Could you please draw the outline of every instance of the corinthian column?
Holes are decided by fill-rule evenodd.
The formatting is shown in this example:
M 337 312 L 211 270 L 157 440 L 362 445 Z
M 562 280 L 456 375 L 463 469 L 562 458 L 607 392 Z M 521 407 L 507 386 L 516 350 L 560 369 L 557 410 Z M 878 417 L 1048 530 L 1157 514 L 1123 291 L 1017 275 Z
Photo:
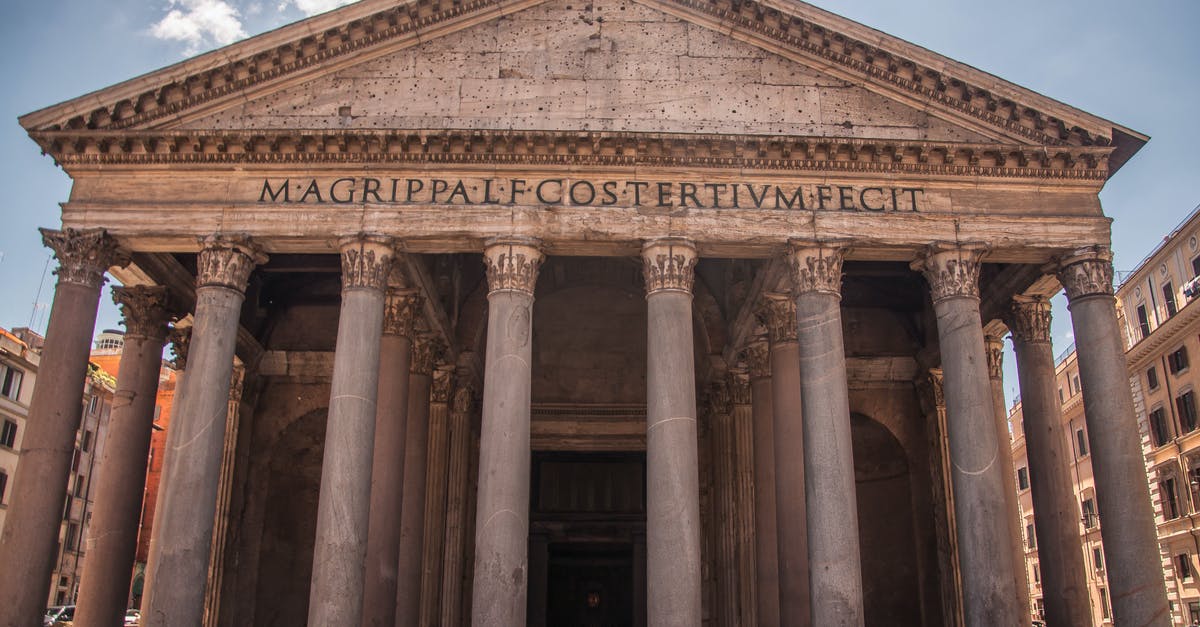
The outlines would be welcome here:
M 380 353 L 379 378 L 371 481 L 370 512 L 363 600 L 363 627 L 392 627 L 395 623 L 397 572 L 403 491 L 403 476 L 405 452 L 405 426 L 408 406 L 409 376 L 414 322 L 421 308 L 421 299 L 414 290 L 389 289 L 386 298 Z
M 692 315 L 692 291 L 697 253 L 692 243 L 671 237 L 647 242 L 642 252 L 648 311 L 647 392 L 647 607 L 649 624 L 658 627 L 693 627 L 701 623 L 701 578 L 698 456 Z
M 113 299 L 121 308 L 126 329 L 107 438 L 97 480 L 95 503 L 88 534 L 87 556 L 80 582 L 75 623 L 81 626 L 108 627 L 122 623 L 126 608 L 134 559 L 143 491 L 130 488 L 144 485 L 163 350 L 169 315 L 166 289 L 161 287 L 127 287 L 113 289 Z
M 861 627 L 864 623 L 855 479 L 840 303 L 844 248 L 820 242 L 792 241 L 788 258 L 795 296 L 803 429 L 804 470 L 812 626 Z M 780 526 L 784 525 L 784 499 L 781 486 L 792 478 L 783 476 L 782 468 L 777 475 Z M 779 439 L 784 428 L 777 419 L 777 465 L 790 454 Z M 784 613 L 783 625 L 803 625 L 803 619 Z M 782 578 L 787 569 L 781 557 L 781 594 L 786 594 Z M 780 545 L 784 550 L 784 536 L 781 532 Z
M 775 461 L 773 469 L 775 492 L 772 498 L 776 511 L 773 527 L 777 532 L 778 621 L 781 626 L 808 625 L 810 613 L 809 547 L 805 493 L 805 467 L 803 410 L 801 400 L 800 351 L 797 336 L 796 303 L 790 293 L 770 293 L 765 295 L 760 316 L 767 329 L 770 349 L 771 419 L 771 458 Z
M 759 339 L 749 345 L 743 354 L 749 366 L 752 401 L 753 441 L 754 535 L 756 562 L 756 592 L 758 624 L 764 627 L 779 627 L 780 621 L 778 551 L 776 533 L 776 498 L 772 387 L 769 344 L 765 339 Z
M 401 510 L 396 602 L 396 622 L 401 625 L 418 625 L 421 599 L 422 555 L 425 532 L 425 514 L 430 406 L 433 369 L 442 352 L 436 341 L 424 336 L 414 343 L 409 383 L 408 417 L 406 421 L 405 439 L 403 503 Z
M 308 618 L 309 626 L 360 625 L 362 618 L 363 588 L 368 528 L 381 340 L 385 305 L 385 290 L 394 255 L 389 238 L 361 235 L 341 241 L 342 295 L 326 431 Z
M 175 402 L 168 435 L 158 508 L 156 513 L 147 580 L 151 584 L 143 599 L 143 624 L 152 627 L 201 624 L 203 615 L 206 582 L 214 522 L 238 324 L 247 282 L 255 265 L 266 262 L 266 256 L 246 237 L 217 234 L 203 239 L 197 262 L 196 304 L 184 393 Z
M 1059 261 L 1056 271 L 1069 299 L 1097 497 L 1113 613 L 1116 625 L 1163 626 L 1171 624 L 1144 462 L 1113 297 L 1111 253 L 1104 247 L 1081 249 Z
M 446 521 L 447 473 L 449 446 L 448 422 L 450 395 L 453 382 L 453 369 L 444 366 L 434 372 L 430 397 L 427 464 L 424 514 L 425 514 L 420 603 L 421 608 L 419 625 L 423 627 L 435 627 L 440 612 L 439 595 L 441 584 L 443 558 L 447 550 L 444 540 L 444 530 Z
M 476 517 L 474 582 L 472 590 L 472 625 L 479 627 L 524 627 L 526 615 L 530 448 L 530 412 L 532 310 L 535 284 L 543 256 L 535 239 L 503 238 L 490 241 L 484 253 L 489 291 L 489 306 Z
M 1016 297 L 1007 323 L 1011 330 L 1016 354 L 1021 389 L 1022 409 L 1038 547 L 1038 560 L 1042 575 L 1046 619 L 1049 625 L 1087 626 L 1093 624 L 1083 560 L 1083 550 L 1079 532 L 1079 511 L 1070 473 L 1071 456 L 1068 436 L 1063 433 L 1060 404 L 1057 394 L 1054 357 L 1050 335 L 1050 303 L 1044 299 Z M 1010 483 L 1005 493 L 1015 493 Z
M 58 279 L 40 363 L 38 380 L 48 383 L 34 387 L 19 464 L 10 493 L 9 511 L 0 541 L 0 623 L 7 627 L 26 627 L 41 620 L 49 592 L 52 569 L 76 435 L 82 415 L 82 396 L 100 291 L 106 270 L 124 259 L 115 242 L 102 230 L 75 230 L 54 231 L 42 229 L 44 245 L 52 248 L 59 262 Z
M 467 515 L 472 434 L 471 429 L 471 416 L 474 404 L 474 395 L 465 372 L 457 376 L 459 386 L 455 389 L 449 421 L 449 457 L 447 487 L 447 519 L 445 537 L 445 554 L 440 605 L 441 627 L 457 627 L 461 624 L 459 618 L 461 612 L 463 574 L 466 549 L 466 532 L 469 522 Z
M 1003 491 L 1011 487 L 999 461 L 1000 456 L 1009 454 L 998 441 L 979 307 L 978 279 L 983 249 L 964 246 L 932 247 L 913 267 L 922 270 L 930 285 L 937 322 L 944 380 L 944 395 L 947 410 L 951 465 L 963 591 L 964 616 L 967 627 L 978 627 L 1019 624 L 1025 614 L 1020 610 L 1013 572 L 1013 554 L 1008 538 L 1007 510 Z

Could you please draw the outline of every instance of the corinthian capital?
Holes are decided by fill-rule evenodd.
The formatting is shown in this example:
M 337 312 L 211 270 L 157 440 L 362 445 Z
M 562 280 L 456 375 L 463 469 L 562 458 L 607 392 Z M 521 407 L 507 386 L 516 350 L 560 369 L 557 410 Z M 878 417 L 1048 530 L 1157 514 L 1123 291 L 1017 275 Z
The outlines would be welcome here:
M 185 370 L 186 366 L 192 331 L 192 326 L 181 327 L 175 326 L 169 331 L 169 339 L 171 346 L 171 350 L 174 357 L 172 361 L 172 367 L 176 370 Z
M 110 266 L 128 264 L 128 255 L 119 248 L 115 240 L 102 229 L 92 229 L 80 230 L 69 228 L 60 231 L 42 228 L 43 244 L 52 249 L 59 263 L 59 267 L 55 272 L 60 283 L 70 283 L 98 289 L 104 282 L 104 274 Z
M 413 337 L 415 323 L 421 311 L 423 300 L 416 289 L 408 288 L 388 289 L 385 298 L 385 304 L 383 328 L 383 334 L 409 338 Z
M 995 380 L 1003 379 L 1003 355 L 1004 343 L 1002 338 L 990 334 L 985 336 L 985 350 L 987 361 L 989 376 L 990 379 Z
M 793 285 L 796 295 L 816 292 L 831 294 L 840 298 L 841 294 L 842 275 L 845 247 L 837 243 L 802 240 L 789 241 L 790 249 L 786 259 L 790 270 Z
M 932 299 L 934 303 L 950 298 L 962 297 L 979 298 L 979 279 L 982 255 L 987 251 L 983 246 L 974 244 L 952 245 L 939 245 L 935 244 L 926 251 L 924 255 L 912 263 L 910 267 L 923 273 L 931 288 Z
M 1014 301 L 1005 322 L 1016 340 L 1027 343 L 1048 343 L 1052 340 L 1050 334 L 1051 320 L 1051 303 L 1045 299 L 1037 297 L 1028 297 L 1019 295 L 1014 297 Z
M 691 294 L 694 282 L 694 268 L 698 261 L 698 255 L 694 244 L 682 238 L 663 238 L 647 242 L 642 249 L 643 271 L 647 296 L 657 293 L 671 291 Z
M 796 303 L 791 294 L 776 292 L 764 293 L 758 315 L 760 322 L 767 328 L 769 341 L 773 344 L 779 344 L 797 341 Z
M 1099 295 L 1110 296 L 1114 295 L 1113 280 L 1112 254 L 1109 248 L 1097 246 L 1078 250 L 1069 255 L 1059 259 L 1053 268 L 1070 301 L 1083 297 Z
M 356 236 L 342 239 L 338 244 L 341 252 L 342 280 L 343 289 L 364 288 L 378 290 L 386 289 L 394 255 L 393 243 L 391 238 L 375 235 L 361 234 Z
M 749 373 L 752 380 L 770 377 L 771 375 L 769 355 L 769 347 L 766 338 L 760 336 L 751 341 L 742 352 L 742 358 L 746 363 L 749 369 Z
M 172 314 L 170 308 L 168 290 L 164 287 L 154 286 L 113 287 L 112 294 L 114 302 L 120 307 L 127 338 L 135 337 L 156 341 L 161 345 L 165 341 L 168 330 L 167 324 Z
M 539 248 L 539 241 L 528 238 L 498 238 L 489 241 L 484 253 L 484 260 L 489 288 L 489 295 L 506 290 L 532 296 L 535 288 L 540 267 L 545 259 Z
M 201 238 L 202 248 L 198 256 L 197 265 L 197 287 L 222 286 L 241 292 L 245 291 L 249 277 L 255 266 L 267 262 L 267 256 L 262 252 L 260 247 L 247 236 L 234 234 L 216 234 Z
M 428 376 L 432 374 L 435 365 L 442 355 L 443 351 L 443 345 L 439 339 L 429 336 L 416 338 L 412 346 L 410 373 Z

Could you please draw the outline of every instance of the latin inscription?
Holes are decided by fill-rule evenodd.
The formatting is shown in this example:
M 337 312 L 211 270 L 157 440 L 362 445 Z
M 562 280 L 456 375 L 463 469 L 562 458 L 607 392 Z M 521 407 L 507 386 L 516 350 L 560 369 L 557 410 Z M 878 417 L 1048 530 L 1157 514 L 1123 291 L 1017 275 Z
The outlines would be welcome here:
M 348 177 L 335 179 L 264 179 L 258 203 L 439 205 L 446 206 L 527 205 L 601 207 L 609 206 L 674 208 L 900 212 L 921 212 L 925 189 L 910 187 L 828 184 L 783 185 L 766 183 L 706 182 L 638 180 L 508 179 L 469 179 Z

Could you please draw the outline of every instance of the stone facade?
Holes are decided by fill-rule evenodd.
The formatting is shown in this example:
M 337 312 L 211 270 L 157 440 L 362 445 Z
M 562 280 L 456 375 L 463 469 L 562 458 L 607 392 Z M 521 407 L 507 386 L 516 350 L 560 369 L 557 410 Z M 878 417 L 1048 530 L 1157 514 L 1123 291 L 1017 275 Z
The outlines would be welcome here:
M 1096 193 L 1146 139 L 1137 133 L 807 5 L 647 0 L 472 2 L 366 0 L 21 119 L 33 138 L 75 179 L 60 239 L 100 238 L 95 252 L 125 284 L 163 285 L 194 318 L 187 377 L 175 407 L 143 608 L 146 624 L 721 625 L 913 625 L 1013 625 L 1021 613 L 1001 471 L 981 464 L 1000 447 L 987 376 L 984 328 L 1005 316 L 1014 295 L 1047 296 L 1073 277 L 1104 271 L 1110 230 Z M 773 474 L 778 582 L 759 586 L 756 486 Z M 1164 603 L 1136 560 L 1123 555 L 1131 595 L 1113 612 L 1148 625 Z M 1104 333 L 1116 316 L 1107 294 L 1084 290 L 1073 296 L 1081 327 Z M 372 529 L 384 493 L 403 486 L 399 521 Z M 1110 370 L 1099 369 L 1085 387 L 1123 412 Z M 411 325 L 387 324 L 395 289 L 415 295 Z M 751 394 L 746 349 L 766 336 L 770 365 L 756 364 L 759 392 Z M 756 421 L 771 420 L 774 463 L 758 464 Z M 1115 528 L 1137 527 L 1149 508 L 1102 512 Z M 1102 458 L 1120 460 L 1129 434 L 1116 432 Z M 946 381 L 936 398 L 921 392 L 934 368 Z M 397 559 L 379 562 L 367 547 L 396 545 Z M 68 286 L 76 296 L 63 311 L 81 312 L 90 293 Z M 241 385 L 229 384 L 234 356 L 246 367 Z M 19 551 L 6 533 L 0 560 Z M 389 584 L 398 602 L 388 620 Z

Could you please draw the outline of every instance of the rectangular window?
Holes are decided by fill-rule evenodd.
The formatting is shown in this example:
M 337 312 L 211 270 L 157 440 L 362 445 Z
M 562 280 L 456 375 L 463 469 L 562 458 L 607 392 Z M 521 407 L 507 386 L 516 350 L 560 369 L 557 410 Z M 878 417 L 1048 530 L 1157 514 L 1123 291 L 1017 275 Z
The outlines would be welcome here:
M 1076 438 L 1077 452 L 1079 457 L 1086 457 L 1089 453 L 1087 438 L 1084 429 L 1080 428 L 1075 431 Z
M 1200 622 L 1200 602 L 1188 602 L 1188 606 L 1190 618 L 1193 623 Z
M 1099 547 L 1093 547 L 1092 551 L 1093 559 L 1093 565 L 1095 570 L 1102 573 L 1104 570 L 1103 550 Z
M 1081 386 L 1080 381 L 1078 374 L 1073 374 L 1071 378 L 1072 388 L 1072 395 L 1078 394 L 1081 390 Z
M 89 452 L 91 444 L 93 433 L 89 430 L 85 430 L 82 436 L 81 441 L 81 450 L 84 452 Z
M 77 523 L 72 522 L 68 522 L 66 535 L 64 543 L 65 549 L 69 551 L 76 551 L 78 544 L 78 537 L 79 529 Z
M 1152 410 L 1149 416 L 1150 427 L 1153 440 L 1155 447 L 1161 447 L 1171 440 L 1171 434 L 1163 406 Z
M 2 426 L 0 426 L 0 445 L 9 448 L 14 448 L 17 432 L 17 424 L 4 418 Z
M 1095 508 L 1095 503 L 1093 499 L 1089 498 L 1083 501 L 1081 505 L 1082 517 L 1085 528 L 1090 529 L 1094 528 L 1098 525 L 1098 520 Z
M 1180 514 L 1178 504 L 1178 498 L 1174 478 L 1166 478 L 1159 482 L 1164 519 L 1171 520 L 1178 518 Z
M 94 395 L 90 398 L 88 409 L 87 412 L 90 415 L 95 414 L 97 408 L 98 400 L 98 396 Z
M 1186 346 L 1180 348 L 1168 355 L 1168 366 L 1171 374 L 1176 374 L 1186 369 L 1189 364 Z
M 8 476 L 6 472 L 2 469 L 0 469 L 0 504 L 3 504 L 7 486 Z
M 1018 487 L 1020 491 L 1029 489 L 1028 468 L 1023 466 L 1017 469 L 1017 475 Z
M 1032 567 L 1033 580 L 1035 584 L 1040 584 L 1040 568 L 1039 564 L 1035 563 Z
M 81 454 L 79 449 L 75 448 L 73 455 L 71 468 L 73 472 L 77 472 L 79 468 Z
M 1189 555 L 1185 553 L 1177 555 L 1175 559 L 1176 573 L 1178 578 L 1183 581 L 1190 581 L 1193 577 L 1193 570 Z
M 1188 391 L 1176 398 L 1176 406 L 1181 426 L 1185 433 L 1193 431 L 1197 428 L 1198 424 L 1197 419 L 1197 413 L 1193 391 Z
M 1058 395 L 1060 403 L 1060 405 L 1064 403 L 1065 401 L 1065 397 L 1063 388 L 1060 386 L 1058 389 Z
M 1159 384 L 1156 369 L 1155 367 L 1152 367 L 1147 370 L 1146 375 L 1148 385 L 1149 389 L 1153 390 L 1158 388 Z
M 1027 547 L 1029 549 L 1036 549 L 1036 539 L 1034 525 L 1030 523 L 1026 525 Z
M 1168 317 L 1174 316 L 1178 310 L 1175 292 L 1172 282 L 1167 282 L 1162 285 L 1163 295 Z
M 84 493 L 85 479 L 83 475 L 76 475 L 75 481 L 74 492 L 74 496 L 78 497 L 82 497 Z
M 1102 618 L 1106 620 L 1111 618 L 1111 614 L 1109 606 L 1108 596 L 1105 588 L 1099 588 L 1100 603 L 1102 614 Z
M 0 394 L 10 399 L 15 400 L 19 399 L 20 388 L 24 373 L 20 370 L 6 366 L 2 366 L 3 378 L 0 382 Z
M 1143 339 L 1149 335 L 1151 331 L 1148 319 L 1147 309 L 1146 311 L 1146 305 L 1142 304 L 1137 307 L 1136 311 L 1141 335 L 1141 339 Z

